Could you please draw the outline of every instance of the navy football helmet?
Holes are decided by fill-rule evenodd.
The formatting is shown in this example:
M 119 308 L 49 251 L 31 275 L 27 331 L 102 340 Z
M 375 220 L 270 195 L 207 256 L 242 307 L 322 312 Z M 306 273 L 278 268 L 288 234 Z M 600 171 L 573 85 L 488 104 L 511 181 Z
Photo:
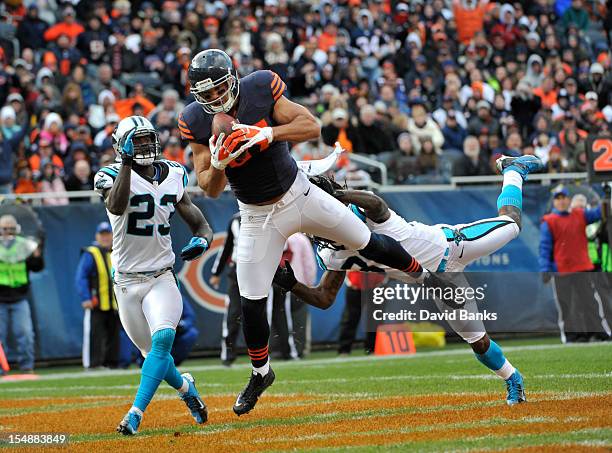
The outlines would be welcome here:
M 234 105 L 239 94 L 239 83 L 237 72 L 231 59 L 226 53 L 218 49 L 209 49 L 200 52 L 193 58 L 188 70 L 188 76 L 191 86 L 191 92 L 197 101 L 207 113 L 214 114 L 222 112 L 226 113 L 230 111 Z

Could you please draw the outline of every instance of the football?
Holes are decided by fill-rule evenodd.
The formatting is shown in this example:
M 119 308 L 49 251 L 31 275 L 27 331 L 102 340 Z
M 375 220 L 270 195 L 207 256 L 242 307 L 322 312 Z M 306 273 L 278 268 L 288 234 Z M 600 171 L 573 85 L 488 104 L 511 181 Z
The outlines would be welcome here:
M 224 133 L 226 137 L 232 133 L 232 123 L 236 121 L 233 117 L 225 113 L 220 112 L 214 115 L 212 123 L 212 133 L 217 137 L 222 133 Z

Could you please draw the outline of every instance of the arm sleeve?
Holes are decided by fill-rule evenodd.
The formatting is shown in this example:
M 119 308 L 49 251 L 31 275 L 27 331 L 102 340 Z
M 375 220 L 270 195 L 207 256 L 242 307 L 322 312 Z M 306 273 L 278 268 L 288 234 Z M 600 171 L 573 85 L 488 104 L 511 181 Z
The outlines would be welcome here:
M 256 76 L 257 78 L 255 82 L 258 90 L 258 94 L 262 96 L 264 100 L 274 105 L 282 95 L 286 94 L 287 89 L 286 85 L 278 75 L 272 71 L 266 70 L 262 71 L 258 71 Z
M 597 206 L 596 208 L 590 209 L 585 209 L 584 212 L 584 217 L 587 224 L 590 224 L 598 221 L 601 220 L 602 216 L 601 206 Z
M 177 171 L 177 179 L 179 179 L 178 191 L 177 196 L 177 202 L 181 201 L 184 195 L 187 185 L 188 187 L 189 179 L 187 169 L 183 165 L 176 163 L 169 163 L 168 166 L 170 171 Z
M 46 41 L 52 41 L 56 40 L 60 33 L 60 31 L 58 27 L 58 25 L 54 25 L 46 30 L 43 35 L 43 36 Z
M 82 302 L 91 299 L 91 293 L 89 285 L 89 277 L 94 267 L 94 261 L 92 255 L 85 251 L 81 256 L 77 269 L 75 277 L 75 288 L 80 301 Z
M 548 225 L 546 221 L 542 221 L 540 228 L 539 262 L 539 266 L 540 272 L 554 272 L 554 264 L 552 259 L 553 247 L 553 238 Z
M 183 114 L 184 113 L 180 113 L 178 121 L 178 125 L 180 133 L 182 139 L 186 141 L 195 141 L 195 137 L 188 124 L 185 120 Z
M 232 225 L 234 221 L 238 221 L 233 218 L 231 219 L 227 229 L 227 234 L 222 252 L 218 254 L 211 271 L 212 275 L 218 276 L 222 273 L 228 261 L 232 254 L 234 245 L 234 236 L 232 230 Z

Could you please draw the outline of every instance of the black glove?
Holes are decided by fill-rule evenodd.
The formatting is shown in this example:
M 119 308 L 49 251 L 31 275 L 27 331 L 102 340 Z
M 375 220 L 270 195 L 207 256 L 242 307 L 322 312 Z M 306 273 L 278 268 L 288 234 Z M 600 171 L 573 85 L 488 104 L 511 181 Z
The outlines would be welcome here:
M 327 177 L 322 176 L 318 176 L 314 176 L 309 179 L 311 183 L 315 185 L 330 195 L 335 197 L 338 190 L 343 189 L 339 184 Z
M 542 282 L 545 284 L 549 283 L 551 281 L 552 277 L 552 273 L 550 272 L 543 272 L 541 275 Z
M 273 282 L 280 287 L 286 291 L 291 291 L 297 283 L 294 273 L 289 261 L 285 260 L 285 267 L 278 267 L 274 276 Z

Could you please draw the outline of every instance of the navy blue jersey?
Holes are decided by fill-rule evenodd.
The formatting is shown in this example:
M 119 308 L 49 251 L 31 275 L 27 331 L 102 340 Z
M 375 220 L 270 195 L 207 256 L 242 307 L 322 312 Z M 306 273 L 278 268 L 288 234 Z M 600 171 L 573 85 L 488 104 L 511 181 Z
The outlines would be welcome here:
M 281 195 L 287 191 L 294 182 L 298 169 L 295 161 L 290 154 L 288 143 L 284 141 L 274 142 L 268 146 L 253 146 L 226 167 L 225 174 L 234 193 L 241 202 L 251 204 L 263 203 Z M 236 119 L 239 123 L 263 127 L 276 125 L 273 116 L 274 105 L 286 91 L 286 85 L 273 71 L 259 70 L 241 79 Z M 211 130 L 213 115 L 206 113 L 196 101 L 186 106 L 179 118 L 179 128 L 183 139 L 208 146 Z

